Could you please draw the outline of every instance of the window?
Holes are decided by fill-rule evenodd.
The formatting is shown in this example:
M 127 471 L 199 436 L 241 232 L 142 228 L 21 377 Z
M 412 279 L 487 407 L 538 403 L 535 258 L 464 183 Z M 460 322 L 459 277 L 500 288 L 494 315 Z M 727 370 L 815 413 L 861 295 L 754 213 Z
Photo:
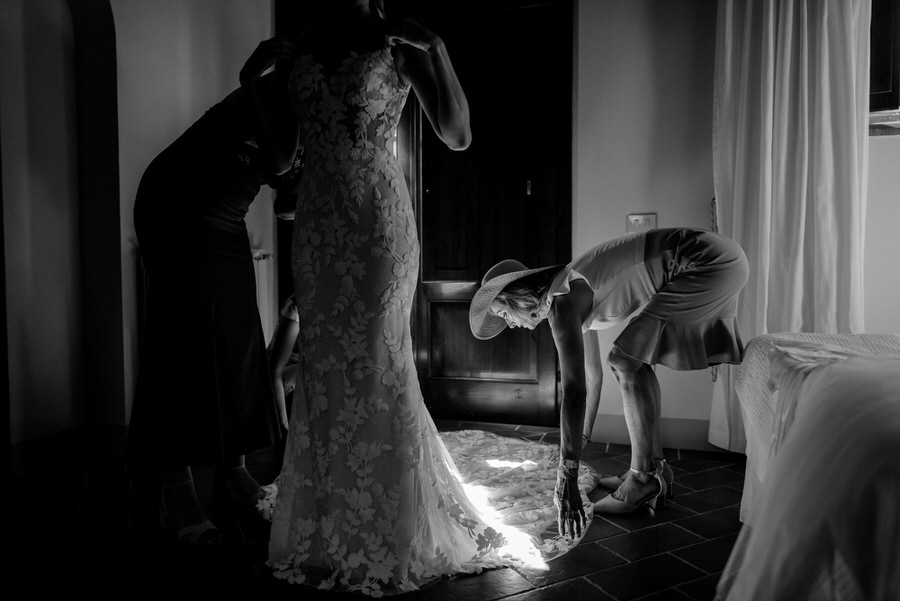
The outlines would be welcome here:
M 897 64 L 900 59 L 900 30 L 898 0 L 872 0 L 870 46 L 870 111 L 893 110 L 900 108 L 900 69 Z
M 872 0 L 871 11 L 870 52 L 870 104 L 869 135 L 900 135 L 900 0 Z

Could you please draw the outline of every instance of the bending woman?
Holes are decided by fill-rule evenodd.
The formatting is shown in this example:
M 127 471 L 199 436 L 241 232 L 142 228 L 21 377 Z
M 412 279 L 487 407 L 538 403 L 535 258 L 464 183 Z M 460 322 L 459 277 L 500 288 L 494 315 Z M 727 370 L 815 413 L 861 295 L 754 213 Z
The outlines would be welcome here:
M 579 526 L 583 520 L 582 501 L 576 485 L 582 442 L 579 430 L 592 427 L 599 400 L 603 372 L 596 346 L 585 334 L 628 321 L 607 357 L 608 363 L 620 386 L 632 452 L 630 471 L 624 476 L 603 479 L 618 485 L 616 491 L 594 504 L 594 510 L 609 513 L 630 513 L 645 503 L 655 507 L 671 487 L 674 474 L 664 460 L 659 432 L 660 388 L 653 366 L 660 364 L 676 370 L 695 370 L 722 363 L 740 363 L 743 347 L 736 318 L 737 296 L 748 278 L 748 264 L 742 249 L 734 241 L 712 232 L 686 228 L 649 230 L 602 243 L 567 265 L 529 269 L 514 259 L 501 262 L 489 269 L 471 303 L 470 328 L 477 339 L 492 339 L 508 326 L 533 329 L 546 318 L 549 322 L 559 357 L 563 389 L 561 408 L 561 460 L 556 491 L 561 531 Z

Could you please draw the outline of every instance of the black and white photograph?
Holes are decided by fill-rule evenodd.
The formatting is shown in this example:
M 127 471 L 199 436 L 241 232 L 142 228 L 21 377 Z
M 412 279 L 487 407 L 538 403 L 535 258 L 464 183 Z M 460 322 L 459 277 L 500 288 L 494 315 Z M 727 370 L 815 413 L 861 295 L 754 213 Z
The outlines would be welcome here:
M 663 601 L 900 601 L 900 281 L 896 242 L 900 228 L 900 0 L 0 0 L 0 329 L 6 343 L 0 378 L 7 516 L 4 600 L 155 600 Z

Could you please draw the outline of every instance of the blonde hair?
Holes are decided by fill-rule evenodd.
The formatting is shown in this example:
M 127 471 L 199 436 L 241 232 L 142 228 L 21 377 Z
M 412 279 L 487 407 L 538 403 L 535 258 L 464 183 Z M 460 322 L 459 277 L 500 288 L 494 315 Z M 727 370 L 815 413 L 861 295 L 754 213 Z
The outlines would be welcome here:
M 546 300 L 550 285 L 557 271 L 547 270 L 521 278 L 510 283 L 496 296 L 495 301 L 499 301 L 509 310 L 526 313 L 533 311 L 541 306 Z

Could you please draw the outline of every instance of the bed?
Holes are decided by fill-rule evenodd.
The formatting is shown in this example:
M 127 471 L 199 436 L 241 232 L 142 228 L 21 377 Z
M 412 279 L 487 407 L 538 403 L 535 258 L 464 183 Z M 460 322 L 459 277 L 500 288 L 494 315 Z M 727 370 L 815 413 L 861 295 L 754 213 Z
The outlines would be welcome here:
M 802 353 L 815 364 L 853 356 L 900 357 L 900 335 L 887 334 L 774 333 L 755 337 L 748 344 L 735 383 L 735 388 L 740 404 L 746 438 L 746 472 L 740 508 L 740 521 L 753 524 L 752 509 L 779 446 L 790 425 L 790 415 L 797 401 L 789 397 L 782 402 L 785 395 L 778 391 L 773 380 L 772 368 L 787 367 L 791 365 L 777 359 L 787 359 L 790 352 Z M 783 350 L 781 354 L 772 356 L 776 346 Z
M 717 587 L 716 599 L 731 601 L 767 599 L 864 601 L 900 599 L 900 336 L 886 334 L 836 335 L 791 333 L 766 335 L 751 340 L 736 383 L 747 435 L 747 472 L 741 508 L 742 528 Z

